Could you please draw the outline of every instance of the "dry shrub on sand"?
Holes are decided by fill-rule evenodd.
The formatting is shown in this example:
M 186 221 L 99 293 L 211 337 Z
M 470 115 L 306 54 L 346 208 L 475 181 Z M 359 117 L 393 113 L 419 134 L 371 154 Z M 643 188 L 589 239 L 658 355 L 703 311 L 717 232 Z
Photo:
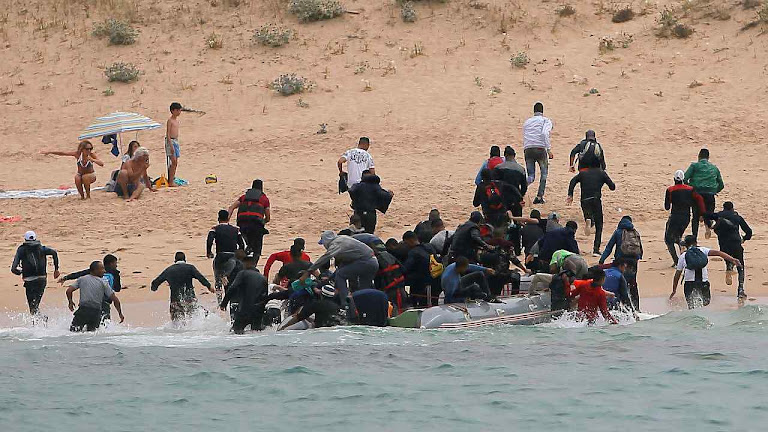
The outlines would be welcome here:
M 293 34 L 293 31 L 289 29 L 280 27 L 275 24 L 266 24 L 254 32 L 253 41 L 262 45 L 273 47 L 279 47 L 288 44 Z
M 343 5 L 336 0 L 292 0 L 288 10 L 297 17 L 302 22 L 310 22 L 331 19 L 339 16 L 345 13 L 345 9 Z
M 573 6 L 569 4 L 565 4 L 560 7 L 556 10 L 556 14 L 560 17 L 564 17 L 563 18 L 572 16 L 576 14 L 576 10 Z
M 130 45 L 135 43 L 138 32 L 131 25 L 126 22 L 110 18 L 101 23 L 94 25 L 94 29 L 92 35 L 98 38 L 108 37 L 110 45 Z
M 125 83 L 137 80 L 141 72 L 135 65 L 130 63 L 117 62 L 105 68 L 105 74 L 109 82 L 123 82 Z
M 310 84 L 306 78 L 298 76 L 294 73 L 290 74 L 283 74 L 272 82 L 268 87 L 284 96 L 287 96 L 295 94 L 302 93 L 309 88 Z
M 631 20 L 635 17 L 635 13 L 631 7 L 627 6 L 627 7 L 621 9 L 615 12 L 612 18 L 612 23 L 622 23 L 627 22 Z

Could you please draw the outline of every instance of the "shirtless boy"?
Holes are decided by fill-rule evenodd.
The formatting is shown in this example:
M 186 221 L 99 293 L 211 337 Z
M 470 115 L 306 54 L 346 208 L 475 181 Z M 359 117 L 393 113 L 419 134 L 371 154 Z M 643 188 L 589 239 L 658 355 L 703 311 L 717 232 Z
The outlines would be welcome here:
M 134 156 L 128 161 L 124 163 L 118 175 L 117 181 L 118 185 L 115 191 L 117 195 L 126 199 L 126 202 L 134 201 L 140 197 L 145 187 L 154 192 L 156 191 L 151 182 L 147 173 L 147 170 L 150 164 L 149 159 L 149 151 L 141 146 L 134 152 Z
M 165 142 L 165 148 L 166 154 L 170 161 L 168 169 L 168 179 L 170 187 L 175 187 L 175 176 L 178 164 L 178 159 L 180 156 L 180 150 L 178 138 L 179 136 L 179 122 L 178 117 L 180 116 L 182 109 L 182 105 L 177 102 L 173 102 L 170 106 L 171 117 L 167 121 L 167 128 Z

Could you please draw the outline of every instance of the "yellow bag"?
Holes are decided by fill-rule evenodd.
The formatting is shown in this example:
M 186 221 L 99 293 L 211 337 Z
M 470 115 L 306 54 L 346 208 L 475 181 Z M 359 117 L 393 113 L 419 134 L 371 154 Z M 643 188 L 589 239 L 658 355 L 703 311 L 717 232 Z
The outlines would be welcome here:
M 438 261 L 435 255 L 430 255 L 429 262 L 429 271 L 432 277 L 433 278 L 437 278 L 441 276 L 444 270 L 443 264 Z

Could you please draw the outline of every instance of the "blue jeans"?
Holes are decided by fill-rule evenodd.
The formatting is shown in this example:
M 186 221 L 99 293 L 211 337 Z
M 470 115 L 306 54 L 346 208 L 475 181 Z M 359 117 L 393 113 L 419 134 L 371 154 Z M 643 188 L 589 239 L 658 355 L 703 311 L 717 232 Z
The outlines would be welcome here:
M 526 165 L 528 185 L 532 184 L 535 180 L 535 172 L 536 164 L 538 164 L 541 174 L 537 197 L 543 198 L 545 191 L 548 172 L 548 151 L 544 148 L 535 147 L 533 148 L 528 148 L 524 150 L 524 156 Z
M 373 281 L 379 269 L 378 260 L 372 256 L 370 258 L 360 259 L 344 265 L 338 268 L 335 273 L 335 287 L 343 303 L 341 304 L 346 304 L 347 298 L 349 291 L 349 284 L 353 285 L 355 291 L 365 289 L 374 289 Z

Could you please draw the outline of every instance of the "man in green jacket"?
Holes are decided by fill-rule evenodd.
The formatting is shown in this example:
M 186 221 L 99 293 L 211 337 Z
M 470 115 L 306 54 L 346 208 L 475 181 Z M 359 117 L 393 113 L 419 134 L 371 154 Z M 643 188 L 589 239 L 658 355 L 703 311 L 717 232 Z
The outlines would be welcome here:
M 691 164 L 685 172 L 684 183 L 693 187 L 695 192 L 702 196 L 707 214 L 715 212 L 715 195 L 724 189 L 724 183 L 719 170 L 715 165 L 709 162 L 709 158 L 710 154 L 708 149 L 701 149 L 698 156 L 698 162 Z M 697 238 L 698 233 L 699 221 L 703 218 L 697 208 L 694 207 L 692 225 L 692 235 Z M 705 237 L 710 239 L 711 233 L 711 227 L 709 222 L 705 221 L 706 232 Z

